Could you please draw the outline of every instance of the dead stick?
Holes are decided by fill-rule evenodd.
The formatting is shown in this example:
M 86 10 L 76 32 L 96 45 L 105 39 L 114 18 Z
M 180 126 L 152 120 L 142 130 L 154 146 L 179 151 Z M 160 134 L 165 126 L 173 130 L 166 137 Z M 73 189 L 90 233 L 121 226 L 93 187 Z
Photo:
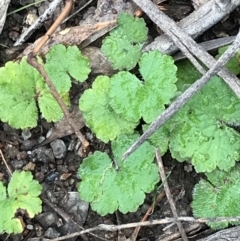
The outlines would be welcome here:
M 10 168 L 5 159 L 1 149 L 0 150 L 0 154 L 5 165 L 8 171 L 10 176 L 12 176 L 12 172 Z
M 155 151 L 157 162 L 159 169 L 159 171 L 166 195 L 172 212 L 175 219 L 176 218 L 177 220 L 178 216 L 177 211 L 174 203 L 173 200 L 170 190 L 167 180 L 164 170 L 164 166 L 163 165 L 161 156 L 160 151 L 161 150 L 157 149 Z M 188 239 L 184 229 L 180 221 L 176 221 L 176 223 L 177 225 L 182 238 L 184 241 L 188 241 Z
M 75 228 L 79 230 L 82 229 L 80 230 L 85 230 L 82 226 L 77 223 L 70 217 L 68 213 L 66 213 L 63 209 L 59 208 L 56 204 L 51 203 L 49 200 L 42 196 L 41 197 L 41 198 L 45 204 L 49 206 L 51 208 L 60 216 L 66 221 L 64 222 L 71 223 L 74 227 L 75 225 Z M 95 237 L 102 240 L 106 241 L 107 240 L 97 235 L 90 232 L 88 233 Z M 84 240 L 89 240 L 86 237 L 82 235 L 81 238 Z
M 192 217 L 185 217 L 171 218 L 167 218 L 156 220 L 147 221 L 141 222 L 131 223 L 119 225 L 113 225 L 101 224 L 95 227 L 91 228 L 78 232 L 67 235 L 53 239 L 52 238 L 51 241 L 55 241 L 66 240 L 66 239 L 76 237 L 84 233 L 87 233 L 97 231 L 106 231 L 115 232 L 119 230 L 136 227 L 139 226 L 150 226 L 164 224 L 170 223 L 178 221 L 193 222 L 197 223 L 218 222 L 239 222 L 240 220 L 240 216 L 236 216 L 238 217 L 229 217 L 209 218 L 202 218 L 196 219 Z M 47 239 L 43 238 L 42 241 L 49 241 L 50 239 Z
M 43 66 L 37 62 L 36 56 L 32 55 L 34 54 L 29 54 L 27 60 L 29 64 L 30 64 L 38 70 L 38 71 L 43 77 L 49 88 L 51 93 L 58 103 L 62 109 L 65 116 L 69 124 L 72 128 L 75 133 L 81 142 L 82 144 L 83 152 L 86 153 L 87 148 L 89 145 L 89 143 L 82 134 L 79 130 L 78 126 L 70 115 L 70 114 L 66 105 L 59 95 L 55 87 L 50 79 L 47 74 Z
M 157 198 L 154 203 L 150 206 L 144 216 L 141 220 L 141 222 L 143 222 L 147 220 L 148 218 L 152 213 L 157 204 L 160 202 L 165 195 L 165 192 L 163 191 L 161 191 L 157 197 Z M 139 227 L 136 227 L 128 240 L 131 241 L 135 241 L 141 228 L 141 226 L 137 226 Z
M 181 49 L 180 41 L 184 45 L 203 63 L 210 69 L 217 61 L 200 46 L 187 34 L 180 28 L 177 25 L 174 21 L 161 11 L 149 0 L 143 0 L 141 1 L 133 0 L 138 6 L 142 8 L 152 21 L 159 27 L 174 41 L 177 46 Z M 219 71 L 218 75 L 226 82 L 236 95 L 240 98 L 240 82 L 238 78 L 233 74 L 225 68 L 223 68 Z
M 66 0 L 66 3 L 64 8 L 61 13 L 50 28 L 47 32 L 40 40 L 35 48 L 34 47 L 33 53 L 36 55 L 51 36 L 60 25 L 67 16 L 71 9 L 72 9 L 73 3 L 76 1 L 74 0 Z

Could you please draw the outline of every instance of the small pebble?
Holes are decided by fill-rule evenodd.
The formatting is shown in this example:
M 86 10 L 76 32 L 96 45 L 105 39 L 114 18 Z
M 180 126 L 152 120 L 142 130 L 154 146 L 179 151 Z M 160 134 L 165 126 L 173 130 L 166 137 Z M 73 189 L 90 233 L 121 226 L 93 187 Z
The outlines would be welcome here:
M 48 174 L 45 179 L 47 181 L 45 182 L 52 183 L 56 180 L 57 180 L 58 176 L 58 173 L 57 172 L 53 172 L 49 174 Z
M 46 230 L 47 229 L 50 227 L 55 227 L 57 222 L 57 217 L 54 213 L 50 212 L 47 212 L 40 214 L 36 216 L 36 220 L 38 221 L 42 228 Z
M 14 159 L 14 160 L 10 162 L 12 167 L 13 167 L 14 170 L 21 169 L 22 169 L 22 168 L 25 164 L 26 162 L 22 160 L 18 160 Z
M 58 139 L 56 140 L 52 142 L 51 142 L 50 146 L 51 145 L 53 153 L 55 157 L 55 158 L 60 159 L 64 157 L 65 157 L 67 150 L 65 143 L 62 140 Z
M 35 156 L 37 160 L 38 161 L 46 163 L 49 162 L 55 162 L 55 159 L 53 154 L 52 149 L 44 147 L 40 147 L 32 151 L 33 156 Z
M 45 233 L 44 232 L 44 237 L 47 238 L 53 239 L 59 237 L 60 235 L 60 233 L 55 229 L 50 227 L 50 229 L 49 227 Z

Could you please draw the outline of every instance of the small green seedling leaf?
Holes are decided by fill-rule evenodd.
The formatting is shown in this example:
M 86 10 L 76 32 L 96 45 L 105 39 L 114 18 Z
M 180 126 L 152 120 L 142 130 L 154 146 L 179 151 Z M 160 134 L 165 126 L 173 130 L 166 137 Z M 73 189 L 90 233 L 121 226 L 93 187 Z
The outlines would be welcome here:
M 123 72 L 119 72 L 113 76 L 112 77 L 110 83 L 109 91 L 108 95 L 110 99 L 110 104 L 114 111 L 118 114 L 124 116 L 125 119 L 132 122 L 138 122 L 141 117 L 141 112 L 140 105 L 144 100 L 143 84 L 140 81 L 136 76 L 128 72 L 127 72 L 121 71 Z
M 86 90 L 82 96 L 79 102 L 79 107 L 83 113 L 83 117 L 84 117 L 86 121 L 86 125 L 90 127 L 93 132 L 95 133 L 98 138 L 105 142 L 107 142 L 114 139 L 121 134 L 129 134 L 133 133 L 134 128 L 137 126 L 138 122 L 134 122 L 128 121 L 118 114 L 114 112 L 110 104 L 110 99 L 108 95 L 110 83 L 110 78 L 106 76 L 98 76 L 94 82 L 91 89 Z
M 15 215 L 19 209 L 24 210 L 29 217 L 32 218 L 37 214 L 41 212 L 42 208 L 41 205 L 42 203 L 39 197 L 42 189 L 41 185 L 33 179 L 32 173 L 23 171 L 21 172 L 15 171 L 12 176 L 6 192 L 6 188 L 1 181 L 0 184 L 0 207 L 1 211 L 0 222 L 0 233 L 4 232 L 11 233 L 20 233 L 24 230 L 21 221 Z
M 38 115 L 38 106 L 42 115 L 48 122 L 59 121 L 63 116 L 62 110 L 56 100 L 51 94 L 49 89 L 42 77 L 37 70 L 27 63 L 26 58 L 23 58 L 20 63 L 8 62 L 4 67 L 0 68 L 0 118 L 3 122 L 7 122 L 12 127 L 21 129 L 32 128 L 37 125 Z M 69 75 L 79 81 L 84 81 L 90 72 L 88 60 L 82 56 L 77 47 L 70 47 L 66 48 L 62 45 L 55 45 L 46 56 L 47 62 L 45 65 L 47 71 L 60 96 L 67 105 L 69 105 L 69 91 L 71 84 Z M 43 62 L 39 57 L 38 62 Z
M 116 69 L 122 70 L 124 69 L 129 70 L 135 67 L 141 55 L 141 49 L 143 44 L 146 40 L 148 31 L 145 24 L 144 20 L 139 18 L 135 18 L 128 14 L 124 13 L 119 15 L 118 22 L 118 27 L 110 32 L 110 36 L 106 37 L 103 42 L 101 49 L 103 53 L 108 59 L 112 64 L 113 68 Z
M 36 94 L 35 89 L 35 85 L 36 81 L 43 81 L 41 75 L 32 67 L 27 63 L 25 58 L 19 63 L 10 62 L 6 63 L 5 67 L 0 68 L 0 119 L 4 122 L 9 123 L 12 127 L 24 129 L 30 127 L 35 127 L 37 124 L 37 119 L 38 115 L 36 103 L 34 99 Z
M 145 197 L 145 193 L 149 193 L 154 189 L 155 185 L 159 180 L 158 170 L 157 165 L 153 163 L 154 157 L 154 147 L 147 142 L 145 142 L 142 146 L 123 162 L 121 161 L 122 155 L 127 148 L 137 139 L 138 135 L 127 136 L 123 135 L 116 140 L 112 142 L 112 149 L 114 158 L 114 162 L 112 162 L 109 156 L 105 153 L 97 151 L 92 156 L 85 158 L 79 169 L 79 175 L 81 179 L 78 189 L 81 198 L 86 201 L 91 203 L 91 208 L 103 216 L 109 213 L 112 213 L 118 210 L 123 213 L 134 212 L 143 202 Z
M 59 93 L 65 93 L 69 91 L 71 86 L 71 81 L 70 76 L 81 83 L 87 79 L 90 72 L 89 61 L 86 57 L 84 57 L 76 46 L 70 46 L 66 48 L 64 45 L 54 45 L 46 56 L 46 61 L 45 68 L 48 75 Z
M 122 31 L 123 35 L 127 35 L 126 36 L 131 43 L 142 43 L 146 41 L 147 39 L 148 30 L 146 26 L 146 24 L 143 18 L 138 18 L 126 13 L 119 14 L 118 21 L 120 31 Z
M 194 216 L 197 218 L 206 218 L 229 217 L 240 216 L 240 205 L 239 207 L 240 193 L 239 189 L 240 183 L 240 170 L 239 165 L 234 166 L 229 172 L 221 171 L 217 169 L 211 173 L 206 174 L 208 180 L 202 180 L 197 184 L 195 186 L 193 194 L 193 200 L 192 205 Z M 222 229 L 228 227 L 229 224 L 234 225 L 239 225 L 240 222 L 211 222 L 207 223 L 211 228 L 216 229 Z
M 165 108 L 165 105 L 170 103 L 170 101 L 174 96 L 177 89 L 174 83 L 177 81 L 176 74 L 177 69 L 171 56 L 164 55 L 157 51 L 151 51 L 151 52 L 143 54 L 139 62 L 139 70 L 144 80 L 145 100 L 141 104 L 141 110 L 142 116 L 146 123 L 150 123 L 154 120 L 162 113 Z
M 217 77 L 214 77 L 175 115 L 171 121 L 170 142 L 170 150 L 173 157 L 180 161 L 191 160 L 197 172 L 210 172 L 218 168 L 226 171 L 230 169 L 240 157 L 240 135 L 229 122 L 235 122 L 240 123 L 240 101 L 224 82 L 223 80 Z
M 234 74 L 237 75 L 240 73 L 239 58 L 238 59 L 239 54 L 237 54 L 237 55 L 230 59 L 226 65 L 225 66 L 226 68 Z M 217 54 L 216 59 L 219 59 L 223 53 L 227 50 L 229 46 L 225 46 L 218 49 L 218 56 Z

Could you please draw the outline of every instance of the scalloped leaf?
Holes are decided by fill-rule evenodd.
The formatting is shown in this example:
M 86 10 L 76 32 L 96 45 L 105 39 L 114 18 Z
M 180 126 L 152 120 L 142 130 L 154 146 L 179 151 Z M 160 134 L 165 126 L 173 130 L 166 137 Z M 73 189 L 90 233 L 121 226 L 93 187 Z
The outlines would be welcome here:
M 101 48 L 102 53 L 105 55 L 112 64 L 113 69 L 117 69 L 122 70 L 124 69 L 129 70 L 135 67 L 141 55 L 141 51 L 142 45 L 137 44 L 133 45 L 131 44 L 126 36 L 117 36 L 113 35 L 115 36 L 110 36 L 104 39 Z
M 90 127 L 93 132 L 96 133 L 97 138 L 101 139 L 102 141 L 107 142 L 114 139 L 121 134 L 129 134 L 133 133 L 134 128 L 137 126 L 138 122 L 134 122 L 128 121 L 118 114 L 114 112 L 110 105 L 110 100 L 108 96 L 109 89 L 110 83 L 110 78 L 106 76 L 98 76 L 94 82 L 91 89 L 86 90 L 81 97 L 79 101 L 79 109 L 83 112 L 83 116 L 86 121 L 86 125 Z
M 194 216 L 198 218 L 205 218 L 228 217 L 240 216 L 240 206 L 239 202 L 240 198 L 240 193 L 239 189 L 240 181 L 240 169 L 238 164 L 228 172 L 222 171 L 217 169 L 211 173 L 206 174 L 208 180 L 202 180 L 197 184 L 195 186 L 193 194 L 193 201 L 191 205 L 193 209 Z M 222 229 L 228 227 L 229 224 L 234 225 L 239 225 L 240 222 L 220 222 L 210 222 L 206 224 L 208 224 L 211 228 L 216 229 Z
M 61 108 L 56 100 L 49 91 L 50 90 L 46 90 L 41 92 L 43 94 L 38 97 L 39 107 L 42 114 L 42 117 L 46 119 L 48 123 L 49 122 L 56 122 L 62 119 L 64 115 L 63 116 L 63 112 Z
M 0 119 L 15 128 L 19 128 L 24 129 L 30 127 L 35 127 L 37 124 L 37 119 L 38 115 L 36 103 L 34 100 L 35 92 L 35 81 L 43 81 L 41 75 L 32 67 L 26 62 L 26 58 L 23 58 L 20 63 L 8 62 L 6 63 L 5 67 L 0 68 Z
M 154 157 L 154 147 L 147 142 L 145 142 L 142 146 L 123 162 L 121 161 L 122 155 L 127 148 L 139 137 L 135 135 L 130 136 L 122 135 L 117 140 L 112 142 L 112 148 L 114 159 L 118 167 L 117 171 L 114 167 L 115 166 L 107 154 L 97 151 L 92 156 L 85 158 L 79 169 L 79 175 L 82 180 L 78 186 L 78 190 L 82 199 L 88 202 L 91 202 L 91 206 L 94 211 L 96 211 L 103 216 L 109 213 L 114 213 L 117 209 L 123 213 L 132 212 L 136 211 L 139 206 L 143 203 L 145 197 L 145 193 L 149 193 L 154 189 L 155 185 L 159 180 L 158 170 L 157 165 L 153 163 Z
M 143 118 L 146 123 L 150 123 L 158 117 L 162 113 L 165 108 L 165 105 L 170 103 L 170 101 L 174 96 L 177 89 L 175 84 L 174 84 L 177 80 L 176 73 L 177 69 L 171 56 L 164 55 L 157 51 L 152 51 L 142 55 L 139 62 L 139 70 L 144 80 L 145 100 L 141 105 L 141 111 Z
M 118 18 L 118 22 L 119 26 L 118 28 L 122 31 L 123 35 L 126 35 L 130 42 L 134 43 L 138 43 L 136 42 L 142 43 L 147 40 L 148 29 L 144 20 L 145 19 L 134 17 L 132 15 L 125 13 L 121 13 Z
M 87 79 L 90 72 L 90 67 L 89 60 L 81 54 L 80 50 L 75 46 L 70 46 L 66 48 L 64 45 L 60 44 L 52 47 L 46 55 L 46 62 L 44 66 L 47 73 L 59 93 L 65 93 L 69 91 L 71 86 L 71 80 L 70 76 L 81 83 Z
M 134 75 L 128 72 L 121 71 L 123 72 L 119 72 L 113 76 L 111 78 L 108 96 L 109 96 L 110 100 L 110 104 L 116 113 L 122 115 L 127 120 L 133 122 L 137 122 L 140 120 L 141 116 L 140 103 L 144 101 L 143 88 L 143 86 L 139 79 Z
M 229 125 L 228 122 L 235 122 L 240 123 L 240 101 L 224 82 L 223 80 L 217 77 L 214 77 L 173 117 L 171 121 L 172 125 L 169 148 L 173 157 L 180 161 L 191 160 L 197 172 L 210 172 L 217 168 L 227 171 L 240 159 L 240 134 Z
M 112 64 L 113 68 L 116 69 L 122 70 L 124 69 L 129 70 L 135 67 L 141 55 L 141 49 L 143 45 L 143 42 L 147 40 L 147 36 L 148 30 L 145 23 L 143 19 L 135 18 L 127 13 L 121 13 L 118 18 L 118 27 L 114 29 L 110 32 L 110 36 L 106 37 L 103 41 L 101 48 L 102 53 L 105 55 Z
M 20 233 L 23 231 L 23 227 L 19 218 L 15 217 L 16 212 L 20 209 L 24 210 L 30 218 L 33 218 L 36 214 L 40 213 L 42 209 L 41 205 L 42 203 L 39 197 L 42 189 L 41 185 L 35 180 L 34 181 L 31 173 L 23 171 L 21 172 L 15 171 L 12 176 L 12 177 L 8 186 L 8 199 L 6 193 L 6 189 L 0 181 L 0 193 L 2 194 L 0 200 L 1 215 L 0 220 L 0 233 L 4 231 L 8 233 Z

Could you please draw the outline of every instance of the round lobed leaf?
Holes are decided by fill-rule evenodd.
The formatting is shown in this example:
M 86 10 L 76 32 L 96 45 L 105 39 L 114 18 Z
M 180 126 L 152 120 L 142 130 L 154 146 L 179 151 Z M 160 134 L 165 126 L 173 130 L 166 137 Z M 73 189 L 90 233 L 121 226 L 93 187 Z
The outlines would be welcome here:
M 138 122 L 141 117 L 141 111 L 139 107 L 140 106 L 139 102 L 140 103 L 144 101 L 143 88 L 143 86 L 138 78 L 134 75 L 128 72 L 122 72 L 119 72 L 113 76 L 111 78 L 108 95 L 110 99 L 110 104 L 113 109 L 117 114 L 121 115 L 127 120 L 133 122 Z
M 172 125 L 172 129 L 170 139 L 170 145 L 169 145 L 172 156 L 180 161 L 187 160 L 191 160 L 197 172 L 211 172 L 217 167 L 226 171 L 230 169 L 240 157 L 240 135 L 233 127 L 229 126 L 228 122 L 233 120 L 238 123 L 240 123 L 240 101 L 224 82 L 223 80 L 217 77 L 213 77 L 179 112 L 175 115 L 171 121 Z
M 114 162 L 113 164 L 106 153 L 96 152 L 92 156 L 85 158 L 79 169 L 79 174 L 82 180 L 78 186 L 78 190 L 82 199 L 91 203 L 91 208 L 103 216 L 109 213 L 113 213 L 117 209 L 123 213 L 132 212 L 136 210 L 143 202 L 145 197 L 145 193 L 151 192 L 154 188 L 155 184 L 159 181 L 158 168 L 153 162 L 154 158 L 154 148 L 146 141 L 142 146 L 123 162 L 121 160 L 122 155 L 129 145 L 130 145 L 137 139 L 137 135 L 128 136 L 122 135 L 117 140 L 112 142 L 112 149 L 114 157 Z
M 36 103 L 34 99 L 35 95 L 35 85 L 36 81 L 43 81 L 41 75 L 32 67 L 26 62 L 26 58 L 23 58 L 20 63 L 8 62 L 6 63 L 5 67 L 0 68 L 0 119 L 4 122 L 6 122 L 13 127 L 22 129 L 35 127 L 37 124 L 38 115 Z
M 79 101 L 79 109 L 83 112 L 83 116 L 86 122 L 86 125 L 90 127 L 93 132 L 96 133 L 96 136 L 103 141 L 106 142 L 110 140 L 114 140 L 119 135 L 124 133 L 128 134 L 133 133 L 134 129 L 138 123 L 134 122 L 128 121 L 120 115 L 114 112 L 110 105 L 110 100 L 108 96 L 109 89 L 110 83 L 110 78 L 106 76 L 98 76 L 94 82 L 91 89 L 86 90 L 81 97 Z
M 50 50 L 46 55 L 46 62 L 44 66 L 47 73 L 59 93 L 65 93 L 69 91 L 71 86 L 71 81 L 70 76 L 81 83 L 87 79 L 90 72 L 90 67 L 89 60 L 81 54 L 80 50 L 76 46 L 72 46 L 66 47 L 61 44 L 57 45 L 53 46 Z
M 12 177 L 8 186 L 8 199 L 6 196 L 6 189 L 0 181 L 0 191 L 3 195 L 0 201 L 1 214 L 0 223 L 0 232 L 4 231 L 8 233 L 20 233 L 24 230 L 21 222 L 19 218 L 15 217 L 16 212 L 20 209 L 25 210 L 30 218 L 33 218 L 36 214 L 40 213 L 42 209 L 41 205 L 42 203 L 39 197 L 41 193 L 42 187 L 37 181 L 33 180 L 32 173 L 23 171 L 21 172 L 15 171 L 12 176 Z
M 150 123 L 156 119 L 163 111 L 165 109 L 165 105 L 170 103 L 170 101 L 174 96 L 177 89 L 174 83 L 177 81 L 176 74 L 177 69 L 171 56 L 164 55 L 157 51 L 152 51 L 142 55 L 139 62 L 139 70 L 144 80 L 145 101 L 141 103 L 141 111 L 143 118 L 146 123 Z
M 194 216 L 198 218 L 206 218 L 229 217 L 240 216 L 240 207 L 239 203 L 240 195 L 239 187 L 240 183 L 240 171 L 239 164 L 232 169 L 229 172 L 221 171 L 217 169 L 211 173 L 206 174 L 208 179 L 209 180 L 202 180 L 197 184 L 195 186 L 193 194 L 193 200 L 192 205 Z M 216 229 L 222 229 L 228 227 L 229 222 L 225 221 L 226 222 L 211 222 L 207 223 L 211 228 Z M 230 224 L 234 225 L 238 225 L 240 222 L 231 222 Z
M 114 36 L 110 36 L 104 39 L 101 48 L 102 53 L 107 57 L 110 62 L 111 62 L 114 69 L 122 70 L 124 69 L 129 70 L 135 67 L 141 55 L 141 48 L 142 46 L 140 44 L 132 45 L 126 35 L 122 36 L 117 34 L 112 35 Z M 116 33 L 120 30 L 115 30 Z
M 147 40 L 148 29 L 144 20 L 145 19 L 134 17 L 126 13 L 121 13 L 118 18 L 118 20 L 119 28 L 123 35 L 126 35 L 130 42 L 135 43 L 140 42 L 138 43 L 142 43 Z

